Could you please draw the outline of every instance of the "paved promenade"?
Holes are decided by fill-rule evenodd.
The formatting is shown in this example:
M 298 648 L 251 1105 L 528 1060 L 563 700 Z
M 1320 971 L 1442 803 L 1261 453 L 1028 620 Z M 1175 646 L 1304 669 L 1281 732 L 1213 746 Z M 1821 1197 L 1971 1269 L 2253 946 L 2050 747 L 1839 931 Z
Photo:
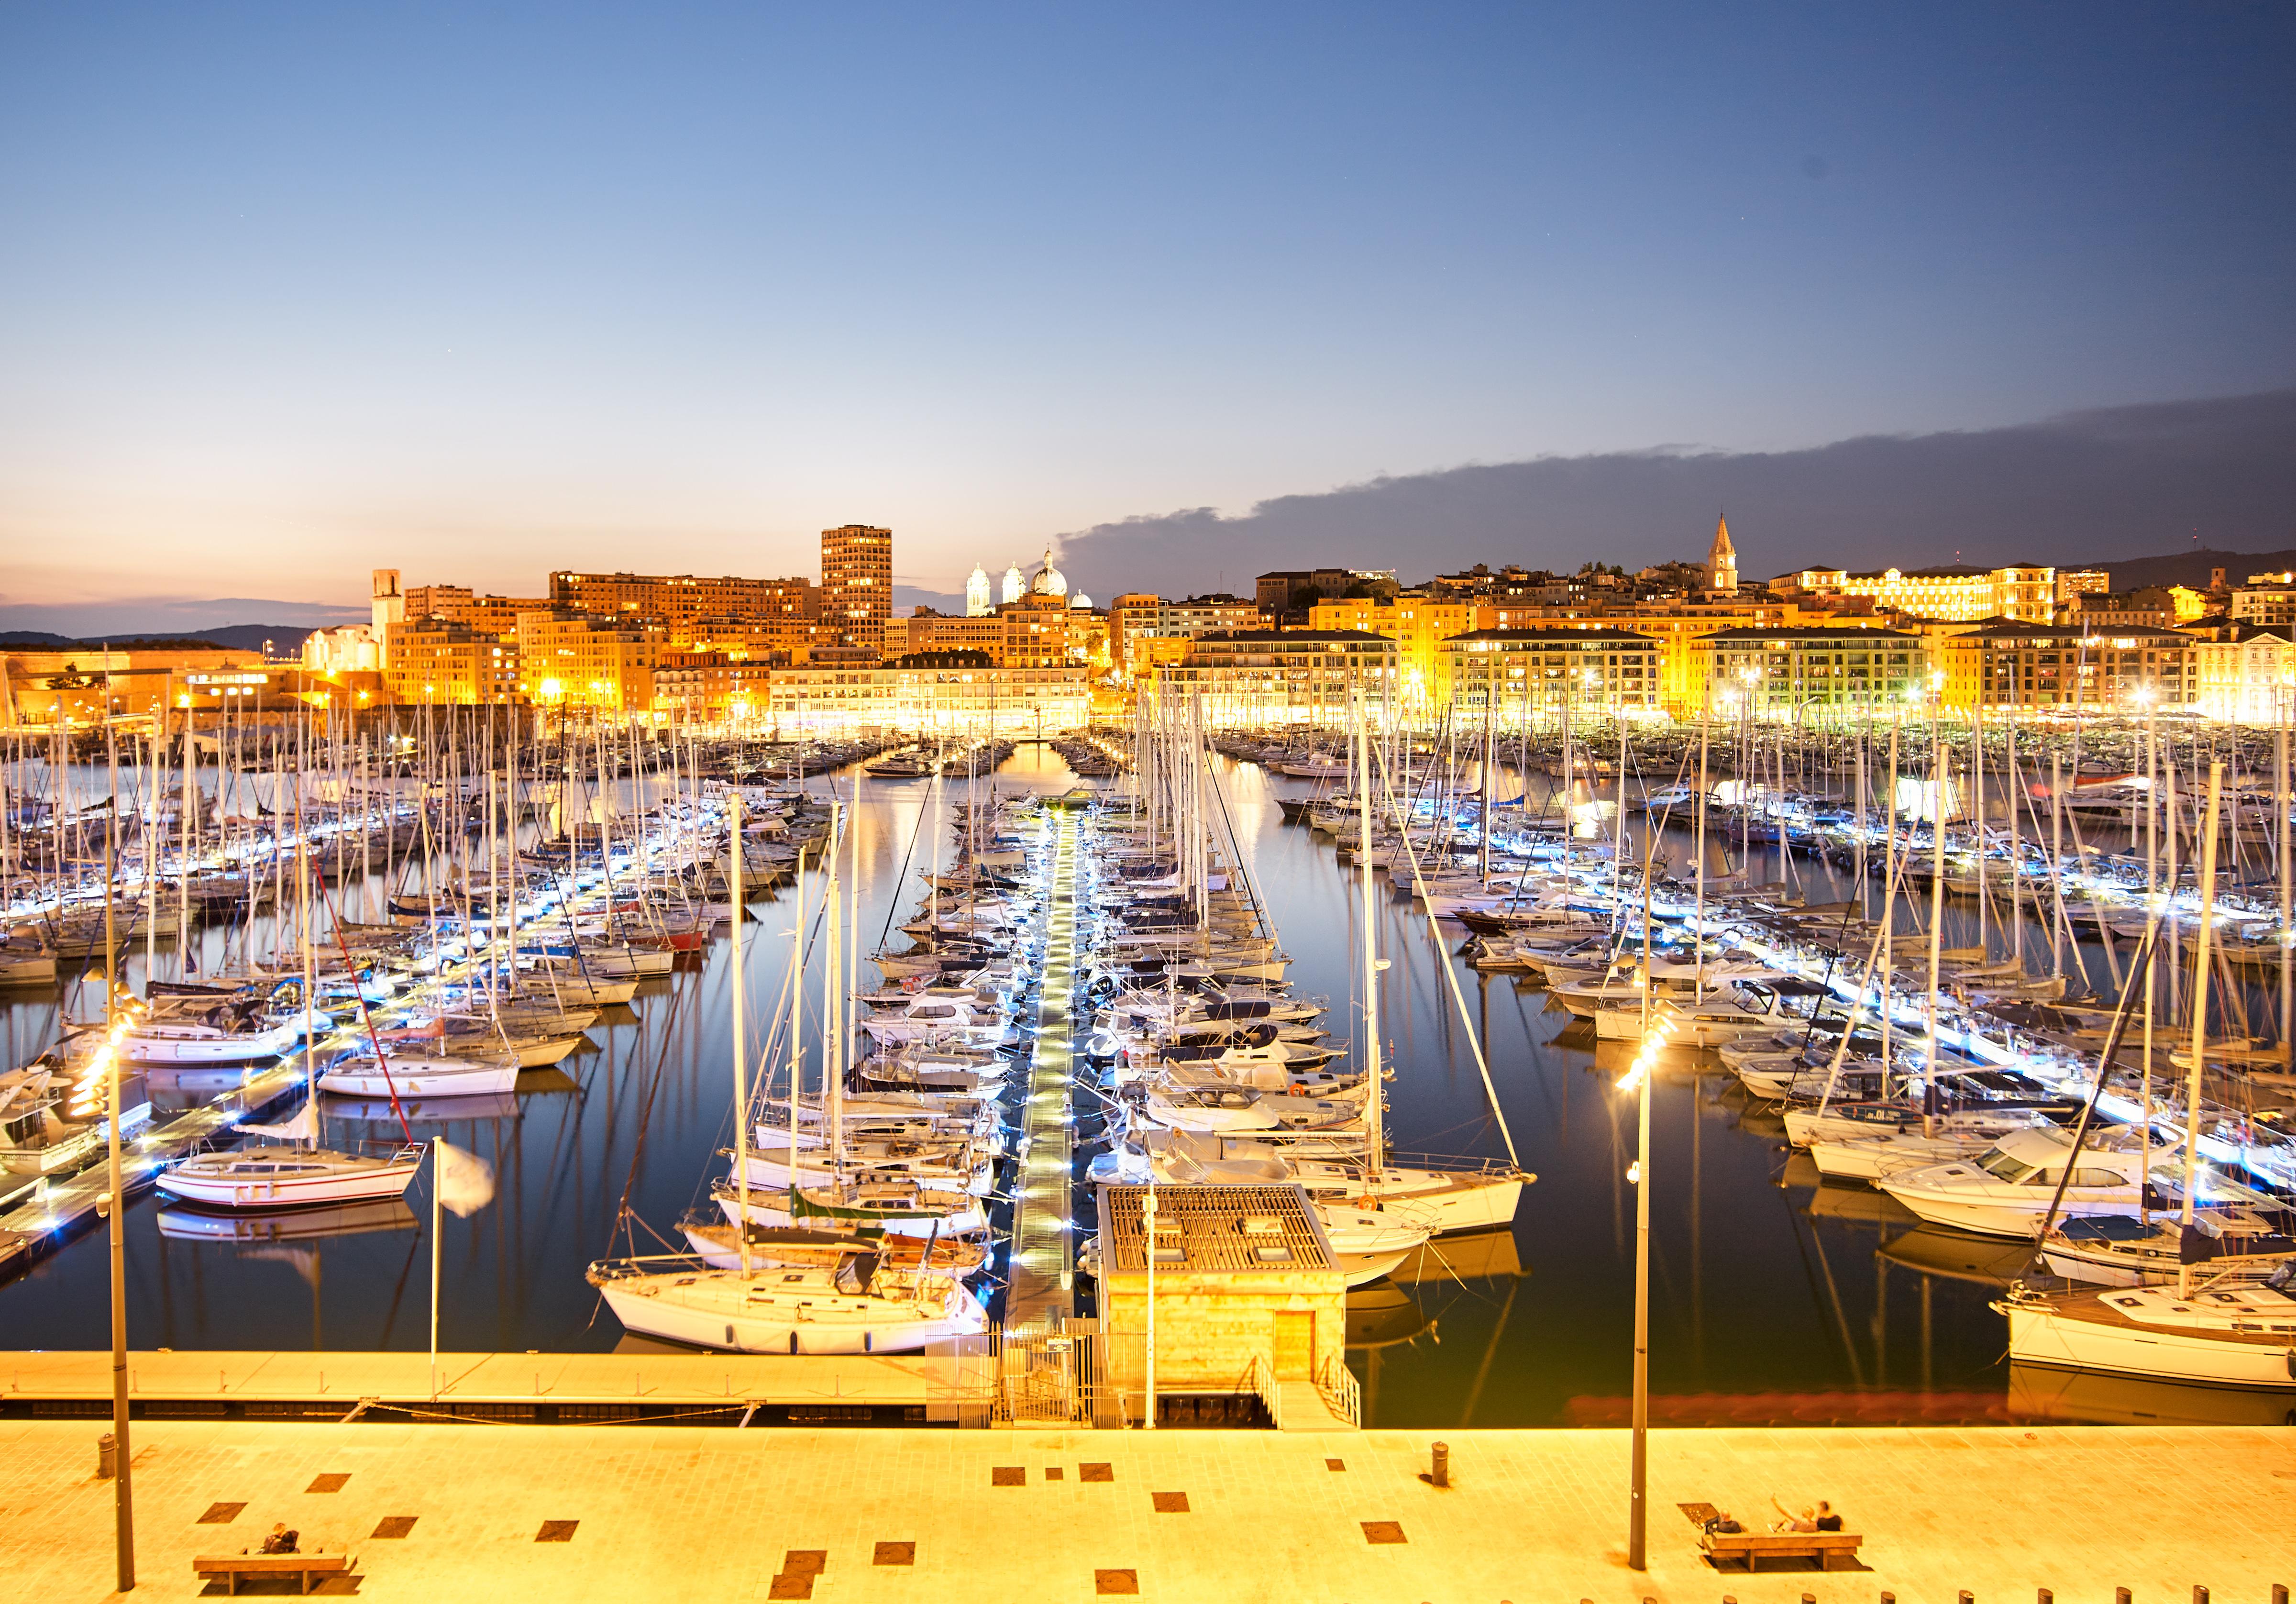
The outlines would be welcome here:
M 1276 1434 L 269 1424 L 138 1422 L 135 1470 L 144 1597 L 193 1597 L 193 1557 L 253 1545 L 279 1519 L 300 1530 L 304 1545 L 357 1553 L 360 1597 L 420 1604 L 796 1598 L 1003 1604 L 1106 1598 L 1414 1604 L 1634 1604 L 1636 1600 L 1871 1604 L 1887 1589 L 1906 1604 L 1949 1604 L 1965 1588 L 1982 1604 L 2028 1604 L 2046 1586 L 2064 1604 L 2109 1604 L 2118 1584 L 2142 1604 L 2185 1604 L 2198 1583 L 2220 1604 L 2267 1604 L 2271 1583 L 2296 1581 L 2296 1434 L 2284 1429 L 2172 1428 L 1702 1430 L 1654 1433 L 1650 1573 L 1638 1577 L 1622 1566 L 1626 1434 L 1608 1431 L 1451 1433 L 1454 1491 L 1422 1484 L 1430 1433 L 1303 1438 Z M 111 1487 L 94 1477 L 98 1420 L 0 1421 L 0 1599 L 70 1604 L 107 1595 L 111 1579 Z M 1711 1501 L 1751 1516 L 1775 1490 L 1790 1501 L 1831 1497 L 1866 1538 L 1866 1571 L 1722 1576 L 1702 1565 L 1678 1502 Z

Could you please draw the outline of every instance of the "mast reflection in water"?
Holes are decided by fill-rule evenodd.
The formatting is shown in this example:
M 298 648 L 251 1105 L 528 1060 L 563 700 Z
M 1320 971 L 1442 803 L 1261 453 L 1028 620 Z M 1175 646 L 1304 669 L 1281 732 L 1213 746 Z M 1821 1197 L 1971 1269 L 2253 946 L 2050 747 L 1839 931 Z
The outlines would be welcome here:
M 2253 1401 L 2009 1368 L 2003 1320 L 1987 1307 L 2024 1250 L 1926 1228 L 1876 1191 L 1824 1183 L 1787 1156 L 1782 1121 L 1742 1095 L 1710 1056 L 1662 1058 L 1653 1116 L 1652 1417 L 1661 1422 L 2262 1419 Z M 1608 1425 L 1625 1421 L 1632 1306 L 1632 1101 L 1612 1091 L 1633 1044 L 1595 1043 L 1533 984 L 1476 973 L 1455 956 L 1462 931 L 1434 933 L 1406 897 L 1382 896 L 1380 1019 L 1394 1049 L 1390 1122 L 1397 1151 L 1503 1155 L 1440 965 L 1454 963 L 1526 1169 L 1537 1172 L 1511 1231 L 1447 1239 L 1349 1299 L 1349 1357 L 1363 1385 L 1365 1425 L 1418 1427 Z M 730 1136 L 729 980 L 723 940 L 600 1017 L 582 1048 L 554 1069 L 525 1073 L 515 1096 L 412 1108 L 419 1139 L 439 1135 L 493 1164 L 501 1189 L 495 1206 L 445 1223 L 442 1346 L 463 1350 L 611 1350 L 624 1336 L 583 1279 L 584 1265 L 635 1237 L 644 1253 L 702 1197 Z M 129 1212 L 130 1340 L 136 1347 L 421 1349 L 426 1341 L 427 1180 L 399 1210 L 370 1217 L 189 1225 L 143 1199 Z M 1218 760 L 1229 817 L 1291 953 L 1295 991 L 1329 999 L 1328 1028 L 1342 1039 L 1356 1016 L 1357 905 L 1327 843 L 1282 818 L 1276 795 L 1306 795 L 1314 785 Z M 0 1288 L 0 1326 L 9 1347 L 97 1348 L 107 1343 L 104 1243 L 91 1234 Z M 866 942 L 915 896 L 894 880 L 929 797 L 925 786 L 864 784 L 858 822 Z M 750 983 L 753 1012 L 773 1006 L 796 893 L 787 884 L 753 900 Z M 4 1031 L 12 1062 L 29 1061 L 55 1028 L 56 996 L 10 997 Z M 1075 778 L 1050 749 L 1024 745 L 996 776 L 999 785 L 1060 793 Z M 386 1108 L 329 1098 L 322 1139 L 339 1146 L 396 1129 Z M 78 1018 L 101 999 L 66 990 L 65 1007 Z M 221 959 L 221 932 L 209 931 L 201 967 Z M 1687 863 L 1688 839 L 1669 839 L 1677 866 Z

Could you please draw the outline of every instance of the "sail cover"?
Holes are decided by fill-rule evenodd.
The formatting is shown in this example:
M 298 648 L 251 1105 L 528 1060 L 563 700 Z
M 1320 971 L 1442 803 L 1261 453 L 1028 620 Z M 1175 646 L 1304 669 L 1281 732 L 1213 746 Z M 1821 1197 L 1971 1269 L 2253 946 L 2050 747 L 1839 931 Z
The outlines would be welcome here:
M 316 1140 L 318 1131 L 316 1098 L 307 1098 L 306 1102 L 294 1116 L 281 1123 L 261 1123 L 244 1121 L 235 1122 L 234 1129 L 243 1133 L 290 1141 Z

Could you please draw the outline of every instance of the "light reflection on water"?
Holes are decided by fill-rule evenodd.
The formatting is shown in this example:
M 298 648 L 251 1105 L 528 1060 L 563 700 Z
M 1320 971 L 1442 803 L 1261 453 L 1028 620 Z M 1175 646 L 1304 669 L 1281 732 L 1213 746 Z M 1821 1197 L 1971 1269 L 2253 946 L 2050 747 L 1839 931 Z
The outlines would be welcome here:
M 1390 1124 L 1398 1149 L 1497 1157 L 1505 1153 L 1440 965 L 1453 962 L 1524 1167 L 1537 1172 L 1512 1233 L 1439 1244 L 1446 1259 L 1350 1296 L 1349 1359 L 1364 1386 L 1366 1426 L 1430 1427 L 1622 1423 L 1630 1369 L 1633 1103 L 1611 1087 L 1632 1049 L 1583 1041 L 1537 989 L 1466 967 L 1456 928 L 1440 933 L 1380 884 L 1381 1031 L 1395 1052 Z M 2011 1402 L 2003 1320 L 1985 1307 L 2011 1257 L 1990 1244 L 1923 1229 L 1874 1192 L 1824 1186 L 1786 1158 L 1782 1123 L 1743 1101 L 1714 1063 L 1669 1059 L 1657 1084 L 1653 1126 L 1652 1387 L 1656 1420 L 1997 1419 Z M 468 1220 L 446 1219 L 441 1345 L 456 1350 L 608 1350 L 622 1335 L 581 1279 L 587 1261 L 631 1246 L 655 1250 L 718 1167 L 712 1153 L 729 1139 L 729 967 L 723 940 L 691 967 L 644 986 L 633 1009 L 611 1011 L 559 1070 L 529 1073 L 513 1107 L 418 1125 L 488 1157 L 502 1180 L 498 1202 Z M 427 1341 L 428 1197 L 418 1183 L 408 1214 L 342 1222 L 341 1234 L 209 1240 L 163 1233 L 149 1198 L 129 1211 L 130 1342 L 178 1348 L 422 1348 Z M 1234 824 L 1291 954 L 1296 988 L 1329 998 L 1334 1035 L 1359 1031 L 1358 892 L 1324 841 L 1283 821 L 1275 799 L 1309 786 L 1220 761 Z M 0 1347 L 93 1348 L 107 1342 L 104 1244 L 89 1234 L 0 1289 Z M 890 909 L 896 871 L 914 842 L 912 876 L 931 851 L 915 835 L 930 787 L 868 782 L 860 818 L 865 942 L 873 946 Z M 798 893 L 786 884 L 754 903 L 748 985 L 754 1021 L 772 1011 L 780 991 Z M 53 998 L 9 999 L 4 1024 L 11 1064 L 30 1057 L 54 1023 Z M 998 785 L 1057 792 L 1072 777 L 1049 750 L 1024 746 L 997 776 Z M 326 1139 L 396 1136 L 395 1123 L 330 1112 Z

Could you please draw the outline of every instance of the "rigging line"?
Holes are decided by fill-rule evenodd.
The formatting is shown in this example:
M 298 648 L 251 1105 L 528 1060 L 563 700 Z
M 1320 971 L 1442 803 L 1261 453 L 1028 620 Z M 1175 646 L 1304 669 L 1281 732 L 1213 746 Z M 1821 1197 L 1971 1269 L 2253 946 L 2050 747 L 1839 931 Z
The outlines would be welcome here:
M 895 876 L 888 900 L 888 914 L 880 937 L 879 952 L 882 951 L 898 910 L 900 893 L 916 844 L 932 809 L 930 790 L 925 804 L 921 807 L 901 863 Z M 931 790 L 936 790 L 942 783 L 942 769 L 936 764 Z M 857 810 L 859 799 L 859 777 L 857 774 L 854 803 Z
M 321 906 L 337 936 L 338 947 L 350 973 L 353 995 L 358 1005 L 361 1018 L 376 1054 L 378 1068 L 383 1075 L 391 1107 L 401 1127 L 406 1146 L 415 1146 L 407 1118 L 395 1088 L 395 1083 L 361 981 L 359 967 L 350 953 L 342 933 L 342 920 L 334 909 L 324 869 L 315 867 L 309 870 L 321 896 Z M 307 1090 L 313 1100 L 319 1095 L 316 1079 Z M 304 936 L 308 943 L 310 934 L 306 930 Z
M 1462 1021 L 1511 1164 L 1520 1169 L 1520 1158 L 1498 1099 L 1482 1046 L 1460 989 L 1454 964 L 1446 958 L 1440 964 Z M 1406 833 L 1401 843 L 1406 860 L 1411 865 L 1414 887 L 1423 904 L 1428 898 L 1416 854 Z M 1382 788 L 1392 807 L 1395 799 L 1383 755 L 1373 753 Z M 1429 926 L 1440 947 L 1440 934 L 1431 904 L 1428 913 Z M 1365 931 L 1366 942 L 1374 939 L 1374 932 Z M 1373 1087 L 1371 1096 L 1381 1096 L 1380 1088 Z

